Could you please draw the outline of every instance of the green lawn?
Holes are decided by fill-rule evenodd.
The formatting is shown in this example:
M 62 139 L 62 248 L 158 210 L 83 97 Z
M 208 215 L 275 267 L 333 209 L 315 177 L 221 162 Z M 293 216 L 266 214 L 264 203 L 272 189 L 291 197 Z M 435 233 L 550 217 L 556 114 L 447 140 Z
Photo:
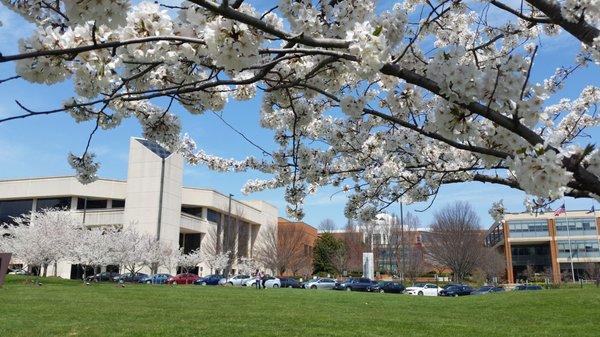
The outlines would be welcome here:
M 77 282 L 44 280 L 44 285 L 39 287 L 24 284 L 21 278 L 12 277 L 0 291 L 0 337 L 15 336 L 428 336 L 598 336 L 600 329 L 600 288 L 552 290 L 526 293 L 510 293 L 454 298 L 415 297 L 407 295 L 363 293 L 292 289 L 271 289 L 263 290 L 221 287 L 129 285 L 121 289 L 112 284 L 84 286 Z

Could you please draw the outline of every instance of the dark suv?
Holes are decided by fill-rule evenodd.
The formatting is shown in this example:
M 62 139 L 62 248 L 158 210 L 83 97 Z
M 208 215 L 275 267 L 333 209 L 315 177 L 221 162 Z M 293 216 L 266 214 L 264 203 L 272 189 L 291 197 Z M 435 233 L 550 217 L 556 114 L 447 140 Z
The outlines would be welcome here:
M 379 284 L 375 281 L 373 281 L 368 278 L 352 278 L 338 285 L 334 288 L 341 290 L 354 291 L 379 291 Z
M 469 286 L 463 285 L 451 285 L 446 287 L 439 292 L 439 296 L 450 296 L 454 297 L 470 295 L 473 291 Z
M 532 285 L 530 284 L 526 285 L 520 284 L 522 285 L 517 285 L 514 289 L 514 290 L 521 291 L 529 291 L 542 290 L 543 288 L 539 285 Z

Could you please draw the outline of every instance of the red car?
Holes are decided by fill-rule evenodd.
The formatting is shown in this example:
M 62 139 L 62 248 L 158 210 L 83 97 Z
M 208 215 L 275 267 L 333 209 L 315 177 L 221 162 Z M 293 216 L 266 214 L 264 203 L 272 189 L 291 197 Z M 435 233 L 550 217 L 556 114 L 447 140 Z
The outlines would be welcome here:
M 166 282 L 168 284 L 193 284 L 196 280 L 200 278 L 198 275 L 189 273 L 181 273 L 183 274 L 178 274 L 174 276 L 169 277 Z

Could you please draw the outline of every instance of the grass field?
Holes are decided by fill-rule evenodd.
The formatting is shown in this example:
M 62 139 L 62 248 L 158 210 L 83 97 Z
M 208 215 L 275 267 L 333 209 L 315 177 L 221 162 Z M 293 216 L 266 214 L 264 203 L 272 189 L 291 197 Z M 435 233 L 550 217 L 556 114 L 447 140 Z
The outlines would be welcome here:
M 271 289 L 263 290 L 222 287 L 130 285 L 120 289 L 113 284 L 85 286 L 78 282 L 44 280 L 44 285 L 39 287 L 23 284 L 23 278 L 11 277 L 0 291 L 0 336 L 261 336 L 532 336 L 598 336 L 600 329 L 600 288 L 552 290 L 524 293 L 508 293 L 456 298 L 416 297 L 406 295 L 345 292 L 293 289 Z

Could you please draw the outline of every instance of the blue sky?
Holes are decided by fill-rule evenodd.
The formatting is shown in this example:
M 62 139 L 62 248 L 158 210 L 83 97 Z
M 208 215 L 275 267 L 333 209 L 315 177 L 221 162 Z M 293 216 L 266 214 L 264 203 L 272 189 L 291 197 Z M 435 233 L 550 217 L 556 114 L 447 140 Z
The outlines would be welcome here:
M 63 175 L 73 175 L 66 159 L 68 151 L 81 154 L 93 125 L 89 123 L 76 124 L 68 114 L 56 114 L 51 116 L 34 117 L 0 124 L 0 179 Z M 424 227 L 430 223 L 436 210 L 453 201 L 467 201 L 471 203 L 481 218 L 481 226 L 488 227 L 492 221 L 487 212 L 493 202 L 502 198 L 509 211 L 523 211 L 524 193 L 504 187 L 478 183 L 464 183 L 442 187 L 432 207 L 423 212 L 416 212 L 427 207 L 426 203 L 405 206 L 404 210 L 415 212 Z M 196 139 L 199 146 L 212 154 L 240 159 L 248 155 L 260 156 L 261 152 L 245 141 L 210 112 L 200 115 L 191 115 L 179 107 L 173 111 L 181 117 L 184 130 Z M 58 107 L 64 99 L 72 96 L 72 85 L 68 82 L 53 86 L 35 85 L 18 80 L 0 84 L 0 118 L 23 113 L 13 101 L 17 99 L 34 110 Z M 127 157 L 129 137 L 141 135 L 140 127 L 135 120 L 127 120 L 117 129 L 96 133 L 91 147 L 102 163 L 99 175 L 106 178 L 127 179 Z M 212 187 L 224 193 L 232 193 L 241 199 L 262 199 L 279 207 L 281 215 L 286 216 L 282 190 L 273 190 L 242 196 L 240 189 L 246 180 L 256 178 L 257 172 L 229 174 L 213 172 L 204 167 L 191 167 L 187 166 L 184 175 L 184 185 L 198 187 Z M 553 73 L 556 67 L 570 65 L 579 49 L 579 43 L 565 34 L 554 40 L 545 39 L 541 41 L 543 47 L 537 58 L 531 80 L 538 83 Z M 274 148 L 270 131 L 259 128 L 259 100 L 255 99 L 247 102 L 230 101 L 222 114 L 225 119 L 260 145 L 268 149 Z M 316 226 L 325 218 L 331 218 L 340 227 L 346 222 L 343 212 L 346 197 L 342 194 L 332 195 L 335 189 L 327 188 L 307 198 L 305 209 L 307 223 Z M 33 26 L 0 5 L 0 52 L 6 55 L 16 53 L 18 39 L 29 35 Z M 584 86 L 591 84 L 600 85 L 600 71 L 596 65 L 577 72 L 568 82 L 561 96 L 575 98 Z M 567 209 L 587 209 L 591 207 L 593 200 L 567 200 Z M 0 79 L 14 75 L 14 64 L 0 64 Z M 590 142 L 598 140 L 598 130 L 593 130 Z M 399 214 L 399 205 L 394 205 L 387 210 Z

